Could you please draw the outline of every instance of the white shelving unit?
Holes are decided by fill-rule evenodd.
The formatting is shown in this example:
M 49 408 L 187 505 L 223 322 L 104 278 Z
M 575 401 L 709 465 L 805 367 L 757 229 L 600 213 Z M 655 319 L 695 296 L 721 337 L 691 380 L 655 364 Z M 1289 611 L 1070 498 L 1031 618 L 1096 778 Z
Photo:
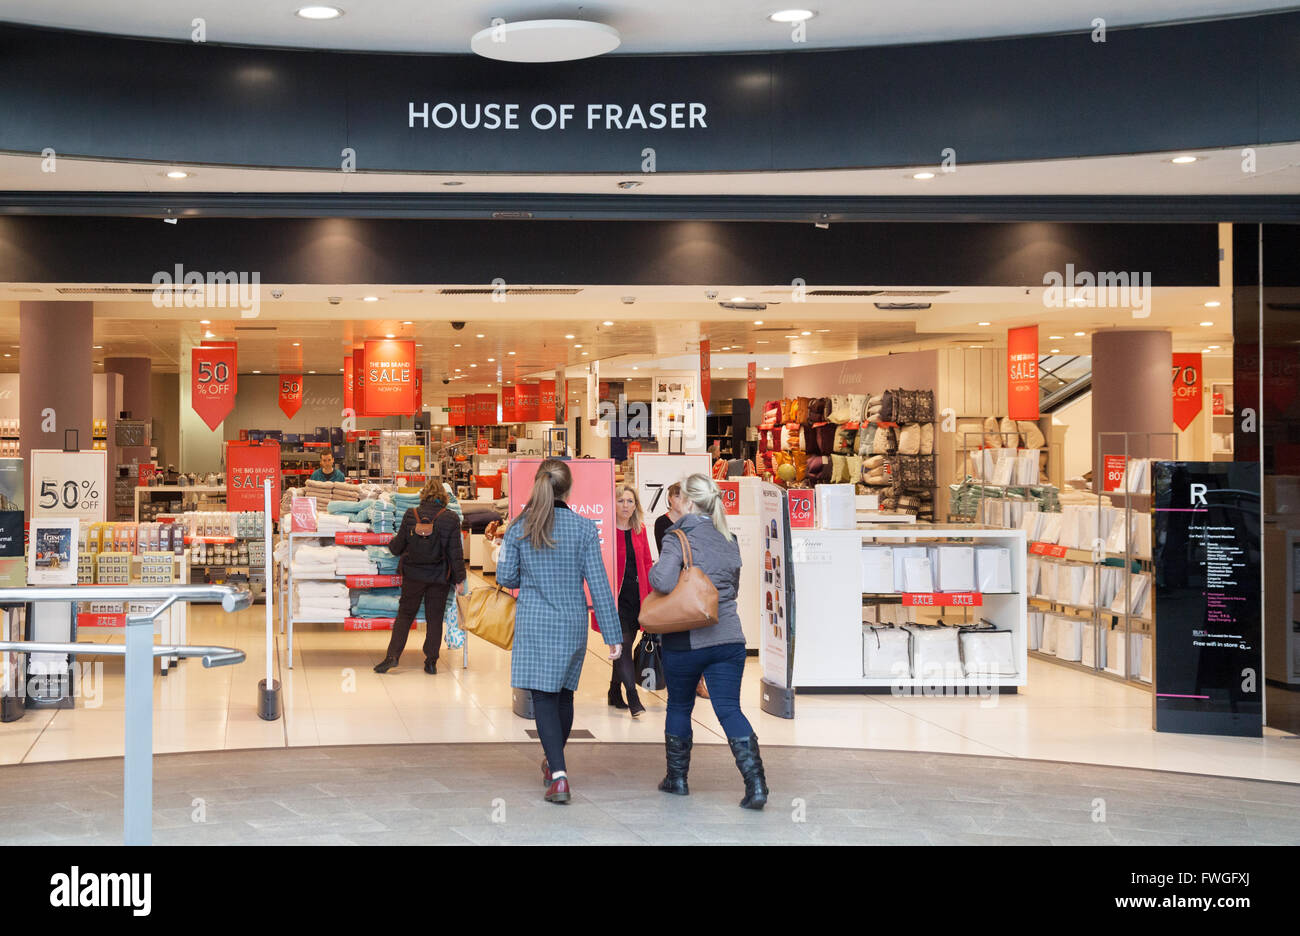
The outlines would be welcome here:
M 1027 675 L 1027 610 L 1025 588 L 1026 539 L 1022 530 L 959 525 L 876 526 L 854 530 L 792 530 L 795 616 L 793 682 L 794 688 L 893 688 L 924 693 L 936 687 L 1024 687 Z M 985 674 L 954 676 L 868 677 L 863 674 L 864 638 L 862 616 L 863 604 L 876 597 L 885 601 L 902 596 L 898 593 L 863 593 L 862 547 L 872 545 L 972 545 L 1003 546 L 1010 550 L 1012 591 L 1001 593 L 975 593 L 982 604 L 972 607 L 914 608 L 917 623 L 933 622 L 935 611 L 942 611 L 947 624 L 976 624 L 981 617 L 1011 632 L 1016 671 L 1014 675 Z M 944 593 L 932 593 L 938 603 Z

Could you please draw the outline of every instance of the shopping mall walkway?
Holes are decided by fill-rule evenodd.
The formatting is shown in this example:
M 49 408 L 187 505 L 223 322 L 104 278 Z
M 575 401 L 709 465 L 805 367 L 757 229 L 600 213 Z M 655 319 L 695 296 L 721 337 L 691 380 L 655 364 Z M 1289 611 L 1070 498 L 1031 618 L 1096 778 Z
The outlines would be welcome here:
M 568 807 L 543 802 L 537 744 L 418 744 L 274 749 L 164 755 L 155 759 L 155 842 L 161 844 L 696 844 L 1295 844 L 1300 841 L 1300 785 L 1005 758 L 775 746 L 763 749 L 773 795 L 761 814 L 737 808 L 742 786 L 727 749 L 712 744 L 696 751 L 690 775 L 691 797 L 672 797 L 653 789 L 665 767 L 660 745 L 573 742 L 568 764 L 576 795 Z M 0 767 L 0 844 L 118 843 L 121 839 L 121 760 L 107 759 Z

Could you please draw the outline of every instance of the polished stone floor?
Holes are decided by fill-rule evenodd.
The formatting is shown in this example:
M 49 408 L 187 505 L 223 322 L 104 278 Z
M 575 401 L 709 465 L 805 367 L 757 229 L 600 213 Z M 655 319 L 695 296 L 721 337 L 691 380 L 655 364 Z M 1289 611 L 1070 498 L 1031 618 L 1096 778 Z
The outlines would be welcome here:
M 656 744 L 572 742 L 568 754 L 575 799 L 567 806 L 548 805 L 542 798 L 537 744 L 510 742 L 299 747 L 159 755 L 155 760 L 155 843 L 192 845 L 247 844 L 1085 844 L 1300 844 L 1300 785 L 1014 758 L 768 745 L 763 751 L 773 798 L 762 813 L 739 809 L 742 784 L 726 747 L 714 744 L 697 747 L 690 774 L 691 796 L 674 798 L 653 789 L 663 771 L 663 748 Z M 104 758 L 0 767 L 0 844 L 118 844 L 121 840 L 121 759 Z

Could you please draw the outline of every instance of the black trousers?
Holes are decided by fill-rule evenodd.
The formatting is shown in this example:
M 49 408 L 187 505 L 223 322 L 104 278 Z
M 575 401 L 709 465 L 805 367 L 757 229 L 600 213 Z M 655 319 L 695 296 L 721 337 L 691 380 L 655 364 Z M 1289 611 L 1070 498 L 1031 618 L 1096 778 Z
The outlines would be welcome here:
M 446 603 L 451 586 L 447 583 L 426 584 L 403 580 L 398 608 L 386 656 L 398 661 L 406 645 L 411 626 L 418 612 L 420 604 L 424 604 L 427 626 L 423 648 L 426 660 L 437 661 L 439 653 Z
M 638 616 L 627 612 L 620 607 L 620 618 L 623 640 L 623 652 L 618 660 L 614 661 L 610 687 L 611 692 L 615 691 L 620 684 L 627 689 L 627 703 L 639 702 L 638 686 L 633 657 L 633 650 L 639 630 Z
M 574 717 L 574 692 L 569 689 L 562 689 L 557 692 L 548 692 L 531 689 L 537 731 L 546 756 L 548 765 L 552 772 L 566 770 L 564 750 L 572 728 Z

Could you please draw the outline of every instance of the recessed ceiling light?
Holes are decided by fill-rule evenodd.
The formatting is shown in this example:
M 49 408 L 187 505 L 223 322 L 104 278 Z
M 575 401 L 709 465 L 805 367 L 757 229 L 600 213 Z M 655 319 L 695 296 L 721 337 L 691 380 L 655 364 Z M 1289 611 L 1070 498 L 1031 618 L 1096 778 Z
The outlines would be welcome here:
M 300 343 L 299 342 L 296 342 L 292 343 L 293 348 L 294 347 L 299 347 L 300 345 Z
M 935 178 L 935 173 L 928 171 L 921 171 L 923 172 L 918 172 L 912 175 L 912 178 L 916 180 L 929 180 Z
M 989 326 L 991 323 L 987 321 L 982 321 L 977 323 L 978 326 Z
M 210 339 L 215 337 L 215 334 L 210 330 L 205 332 L 204 337 L 206 339 Z
M 1208 308 L 1216 308 L 1221 306 L 1221 302 L 1217 300 L 1205 301 L 1204 306 Z
M 339 372 L 344 372 L 345 369 L 343 367 L 339 367 Z
M 190 177 L 190 173 L 182 170 L 172 170 L 165 173 L 167 178 L 176 180 L 183 179 Z
M 968 346 L 971 348 L 974 349 L 980 349 L 984 347 L 983 345 L 973 344 Z
M 760 326 L 763 325 L 763 320 L 756 320 L 752 323 L 756 326 Z
M 787 9 L 772 13 L 767 17 L 771 22 L 780 23 L 790 23 L 801 22 L 812 18 L 816 15 L 815 11 L 804 9 Z
M 375 296 L 365 296 L 362 301 L 369 302 L 375 302 L 379 301 L 379 297 Z
M 1076 305 L 1082 305 L 1086 303 L 1086 298 L 1082 297 L 1073 297 L 1067 300 L 1067 304 Z
M 454 347 L 458 348 L 462 346 L 460 343 L 456 343 L 455 345 L 454 343 Z
M 396 336 L 392 333 L 386 333 L 385 336 L 386 339 L 392 339 Z
M 574 345 L 574 349 L 579 349 L 583 347 L 582 343 L 578 343 Z
M 815 330 L 819 333 L 828 333 L 832 330 L 828 328 L 824 328 Z
M 419 348 L 423 347 L 423 344 L 419 343 L 417 343 L 416 342 L 415 347 Z
M 469 366 L 472 368 L 476 368 L 477 366 L 477 364 L 475 363 L 471 363 Z
M 477 333 L 479 334 L 476 334 L 476 338 L 481 339 L 485 337 L 485 334 L 481 333 Z
M 804 331 L 800 333 L 803 336 L 808 336 L 812 334 L 810 331 Z
M 609 321 L 607 320 L 602 323 L 603 325 L 608 327 L 614 325 L 614 321 Z
M 98 349 L 103 349 L 103 345 L 95 345 L 94 344 L 93 349 L 100 350 Z
M 1210 327 L 1215 324 L 1211 321 L 1203 321 L 1199 323 L 1201 327 Z
M 12 356 L 10 353 L 4 353 L 3 357 L 8 358 Z
M 1188 155 L 1176 156 L 1170 160 L 1174 164 L 1178 164 L 1180 165 L 1193 163 L 1197 161 L 1199 157 Z
M 314 5 L 312 6 L 306 6 L 295 11 L 295 13 L 298 17 L 310 20 L 328 20 L 340 17 L 344 12 L 340 9 L 332 6 Z
M 766 340 L 758 340 L 757 339 L 756 344 L 763 344 L 770 343 L 770 341 Z
M 583 355 L 581 356 L 588 356 L 589 354 L 589 352 L 584 351 L 580 353 Z
M 1049 350 L 1049 353 L 1055 354 L 1059 354 L 1061 349 L 1057 348 L 1053 348 Z
M 455 368 L 455 372 L 458 373 L 460 373 L 462 369 L 460 368 Z
M 256 374 L 260 374 L 262 372 L 259 370 L 253 370 L 252 373 Z
M 575 338 L 576 336 L 572 334 L 567 334 L 564 336 L 566 340 L 571 340 Z
M 1217 345 L 1209 345 L 1206 350 L 1216 350 L 1220 349 L 1221 346 Z
M 314 370 L 309 370 L 308 373 L 310 374 L 314 374 L 317 372 Z
M 1082 331 L 1078 331 L 1074 333 L 1075 338 L 1076 337 L 1082 337 L 1086 335 L 1086 333 Z
M 509 351 L 508 354 L 508 356 L 515 356 L 516 354 L 517 353 L 513 351 Z
M 1064 336 L 1056 335 L 1049 336 L 1049 340 L 1063 340 Z
M 414 324 L 413 321 L 403 321 L 401 324 L 405 326 L 412 325 Z
M 200 319 L 199 324 L 203 325 L 207 325 L 211 324 L 210 320 L 201 320 Z
M 766 366 L 762 369 L 765 371 L 770 371 L 771 368 Z
M 495 362 L 495 358 L 490 357 L 486 360 L 490 363 L 491 363 Z
M 632 368 L 631 368 L 633 371 L 638 370 L 638 367 L 636 366 L 632 366 Z

